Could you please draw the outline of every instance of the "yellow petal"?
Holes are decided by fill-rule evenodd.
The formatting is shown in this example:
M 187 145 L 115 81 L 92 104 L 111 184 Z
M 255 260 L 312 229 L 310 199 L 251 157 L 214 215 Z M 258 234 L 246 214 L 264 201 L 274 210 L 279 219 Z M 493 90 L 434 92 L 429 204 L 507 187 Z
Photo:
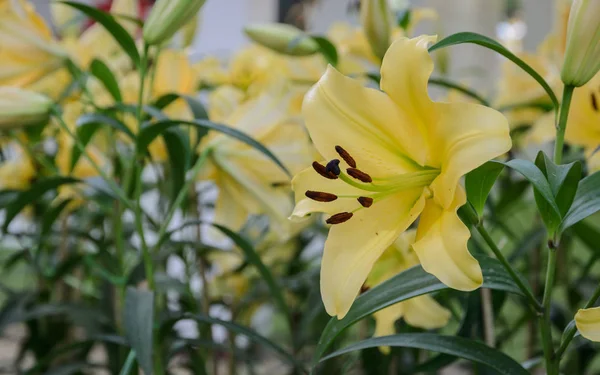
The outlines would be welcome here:
M 405 311 L 405 306 L 404 302 L 398 303 L 383 309 L 373 314 L 373 318 L 375 319 L 375 330 L 374 335 L 375 337 L 386 336 L 395 334 L 395 322 L 403 316 Z M 380 346 L 379 349 L 383 354 L 389 354 L 390 350 L 389 346 Z
M 243 192 L 239 191 L 239 185 L 225 177 L 225 180 L 218 184 L 219 188 L 219 191 L 217 199 L 215 203 L 215 213 L 214 222 L 220 224 L 224 225 L 233 230 L 238 230 L 242 228 L 248 216 L 249 212 L 244 204 L 249 202 L 244 197 Z
M 430 99 L 427 89 L 429 78 L 433 70 L 433 61 L 427 50 L 428 44 L 436 40 L 436 36 L 421 36 L 413 39 L 400 38 L 391 45 L 384 58 L 381 69 L 381 89 L 390 96 L 395 103 L 408 118 L 410 126 L 409 138 L 412 146 L 411 151 L 418 156 L 415 160 L 421 164 L 425 164 L 428 151 L 426 142 L 427 124 L 436 122 L 436 114 L 433 107 L 434 103 Z
M 600 115 L 600 72 L 592 79 L 586 85 L 575 90 L 571 104 L 565 138 L 570 143 L 586 147 L 595 148 L 600 145 Z
M 363 87 L 359 82 L 344 76 L 330 66 L 324 75 L 305 97 L 302 111 L 310 134 L 315 146 L 322 156 L 329 160 L 339 157 L 334 146 L 339 145 L 348 151 L 356 161 L 360 169 L 379 177 L 386 177 L 415 170 L 415 163 L 407 157 L 406 151 L 411 142 L 418 143 L 418 139 L 410 138 L 412 124 L 405 118 L 388 96 L 377 90 Z
M 403 302 L 405 305 L 405 310 L 404 319 L 409 325 L 425 329 L 433 329 L 440 328 L 446 325 L 451 315 L 450 311 L 439 304 L 435 299 L 428 295 L 422 295 Z
M 424 206 L 424 199 L 421 195 L 423 189 L 414 189 L 394 195 L 374 204 L 369 208 L 358 210 L 351 219 L 341 224 L 333 225 L 331 229 L 325 245 L 321 268 L 321 292 L 326 310 L 331 316 L 336 316 L 340 319 L 346 315 L 375 262 L 387 248 L 416 218 Z
M 555 119 L 554 110 L 539 117 L 534 123 L 531 129 L 527 135 L 526 143 L 532 143 L 538 145 L 548 142 L 553 141 L 555 137 L 556 130 L 555 125 Z
M 459 218 L 456 211 L 460 206 L 466 202 L 466 195 L 460 187 L 456 192 L 457 197 L 451 209 L 445 210 L 432 199 L 428 199 L 421 215 L 417 232 L 417 240 L 413 246 L 424 270 L 434 275 L 443 283 L 453 289 L 468 291 L 478 288 L 483 282 L 482 272 L 478 262 L 472 257 L 467 248 L 467 242 L 470 237 L 470 233 L 468 229 Z
M 185 51 L 165 50 L 160 53 L 157 63 L 154 81 L 154 96 L 161 96 L 168 93 L 193 94 L 196 90 L 196 76 L 187 56 Z
M 576 325 L 581 335 L 591 341 L 600 342 L 600 307 L 594 307 L 596 308 L 581 309 L 576 313 L 575 318 Z
M 428 125 L 434 166 L 441 166 L 442 172 L 431 185 L 435 198 L 445 209 L 449 209 L 454 199 L 456 186 L 462 176 L 488 161 L 509 151 L 512 145 L 509 130 L 508 121 L 501 113 L 490 108 L 475 104 L 465 103 L 436 103 L 436 110 L 439 114 L 439 121 Z

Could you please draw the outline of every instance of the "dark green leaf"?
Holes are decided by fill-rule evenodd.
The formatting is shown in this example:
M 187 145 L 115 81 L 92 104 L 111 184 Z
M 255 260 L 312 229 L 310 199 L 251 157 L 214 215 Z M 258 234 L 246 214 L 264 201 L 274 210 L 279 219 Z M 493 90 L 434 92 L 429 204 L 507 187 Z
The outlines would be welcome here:
M 536 166 L 543 172 L 547 179 L 554 195 L 557 204 L 560 210 L 561 216 L 564 216 L 568 211 L 574 199 L 582 171 L 582 164 L 578 161 L 564 165 L 557 165 L 544 153 L 540 151 L 536 159 Z
M 428 333 L 413 333 L 372 338 L 353 344 L 331 354 L 321 360 L 322 361 L 353 351 L 382 346 L 415 348 L 437 352 L 451 355 L 481 364 L 495 370 L 500 374 L 505 375 L 530 375 L 519 363 L 500 351 L 490 348 L 481 342 L 455 336 L 446 336 Z
M 319 48 L 319 52 L 325 59 L 328 63 L 335 67 L 339 61 L 338 53 L 336 48 L 334 44 L 330 42 L 327 38 L 318 36 L 311 36 L 312 39 L 318 44 Z
M 180 98 L 184 100 L 188 106 L 193 115 L 194 119 L 208 119 L 208 113 L 206 109 L 202 103 L 196 99 L 190 96 L 176 93 L 170 93 L 162 96 L 157 99 L 154 103 L 154 107 L 159 109 L 163 109 L 168 106 L 176 100 Z
M 248 337 L 249 339 L 270 349 L 277 353 L 285 361 L 306 373 L 307 372 L 304 365 L 284 349 L 277 344 L 250 329 L 235 323 L 214 318 L 209 316 L 197 314 L 188 314 L 184 314 L 184 318 L 191 319 L 204 323 L 221 325 L 228 330 Z
M 89 69 L 91 74 L 97 78 L 104 86 L 116 102 L 122 102 L 122 96 L 120 90 L 119 85 L 115 77 L 110 69 L 103 61 L 98 59 L 94 59 L 91 63 Z
M 416 266 L 398 274 L 359 296 L 356 300 L 347 314 L 343 319 L 332 318 L 323 331 L 316 348 L 314 359 L 317 362 L 341 332 L 358 321 L 384 308 L 411 298 L 421 295 L 447 289 L 436 277 L 424 271 L 421 266 Z M 502 265 L 496 260 L 483 255 L 476 256 L 480 263 L 484 278 L 483 287 L 500 290 L 522 295 L 518 287 L 506 272 Z
M 125 335 L 136 354 L 137 359 L 141 367 L 146 375 L 151 375 L 153 366 L 153 336 L 154 314 L 154 296 L 153 292 L 145 290 L 141 290 L 129 287 L 126 292 L 123 321 L 124 325 Z
M 400 12 L 399 13 L 397 18 L 398 20 L 398 26 L 405 30 L 407 30 L 411 22 L 412 14 L 412 10 L 409 8 L 408 8 Z
M 520 67 L 538 82 L 544 89 L 552 101 L 555 109 L 559 108 L 559 103 L 557 98 L 552 89 L 540 74 L 523 61 L 496 41 L 488 37 L 472 32 L 460 32 L 449 36 L 441 40 L 429 48 L 429 51 L 432 52 L 438 49 L 460 44 L 469 43 L 476 44 L 492 50 L 502 55 Z
M 536 201 L 542 217 L 547 225 L 550 224 L 548 227 L 549 231 L 553 231 L 552 223 L 555 222 L 556 218 L 560 218 L 560 210 L 557 205 L 550 185 L 542 171 L 533 163 L 529 161 L 520 159 L 514 159 L 508 162 L 502 163 L 523 175 L 533 186 L 536 193 Z M 538 197 L 543 201 L 538 201 Z
M 172 128 L 162 133 L 163 139 L 168 152 L 170 168 L 171 192 L 172 201 L 173 199 L 174 201 L 185 184 L 186 173 L 189 168 L 191 157 L 190 141 L 186 134 L 184 134 L 179 128 Z
M 124 364 L 120 372 L 119 371 L 119 375 L 129 375 L 131 372 L 134 366 L 136 359 L 136 354 L 134 350 L 130 350 L 130 351 Z
M 138 67 L 140 64 L 140 56 L 134 40 L 129 34 L 114 18 L 111 14 L 100 10 L 94 7 L 83 4 L 79 2 L 71 1 L 62 1 L 62 3 L 66 4 L 80 11 L 100 24 L 112 35 L 115 40 L 129 56 L 134 64 Z
M 89 143 L 97 131 L 105 127 L 110 127 L 124 133 L 134 140 L 135 136 L 126 125 L 112 117 L 102 114 L 96 113 L 94 114 L 85 114 L 79 117 L 76 122 L 77 130 L 77 137 L 85 147 Z M 81 156 L 81 153 L 77 145 L 73 145 L 71 153 L 70 168 L 70 172 L 74 169 Z
M 561 225 L 561 232 L 566 229 L 600 210 L 600 171 L 586 177 L 579 182 L 577 191 L 573 203 L 568 212 L 565 216 Z
M 195 127 L 202 131 L 209 130 L 213 130 L 230 136 L 258 150 L 278 165 L 284 171 L 289 175 L 289 173 L 281 161 L 269 150 L 259 142 L 242 132 L 238 130 L 225 125 L 219 124 L 206 120 L 195 120 L 191 121 L 179 120 L 163 120 L 144 126 L 138 135 L 136 147 L 139 153 L 144 153 L 150 143 L 158 136 L 166 130 L 175 126 L 186 125 Z
M 430 78 L 428 82 L 430 85 L 434 85 L 439 86 L 458 91 L 465 95 L 470 97 L 476 100 L 481 104 L 489 107 L 490 105 L 489 101 L 482 96 L 476 92 L 472 90 L 467 87 L 451 81 L 444 78 Z
M 48 192 L 57 188 L 62 185 L 76 183 L 80 181 L 70 177 L 52 177 L 38 181 L 34 184 L 28 190 L 20 192 L 6 208 L 6 212 L 3 227 L 3 231 L 5 232 L 12 221 L 19 212 L 28 205 L 35 202 Z
M 41 235 L 42 237 L 48 234 L 52 228 L 54 223 L 64 209 L 71 203 L 71 199 L 60 200 L 62 201 L 52 207 L 44 214 L 42 222 Z
M 468 199 L 480 217 L 482 216 L 486 200 L 496 180 L 504 168 L 503 164 L 488 162 L 468 173 L 465 178 L 465 186 Z

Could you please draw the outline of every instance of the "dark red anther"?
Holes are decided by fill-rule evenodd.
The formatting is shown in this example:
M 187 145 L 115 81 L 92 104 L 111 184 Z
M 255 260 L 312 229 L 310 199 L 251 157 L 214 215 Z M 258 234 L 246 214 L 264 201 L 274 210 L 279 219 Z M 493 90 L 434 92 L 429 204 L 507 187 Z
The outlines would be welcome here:
M 349 153 L 344 149 L 340 146 L 335 146 L 336 151 L 340 156 L 350 167 L 355 168 L 357 166 L 355 161 Z
M 366 183 L 370 183 L 373 181 L 372 180 L 371 176 L 366 173 L 361 171 L 361 170 L 354 168 L 348 168 L 347 171 L 348 175 L 349 175 L 354 178 Z
M 309 198 L 316 201 L 323 202 L 330 202 L 334 201 L 338 198 L 337 195 L 329 193 L 316 191 L 310 191 L 310 190 L 305 192 L 305 195 Z
M 373 202 L 373 198 L 361 196 L 362 197 L 357 198 L 358 202 L 364 207 L 367 208 L 372 206 Z
M 345 222 L 349 220 L 353 215 L 352 213 L 348 212 L 341 212 L 343 213 L 338 213 L 328 218 L 326 221 L 327 224 L 340 224 Z

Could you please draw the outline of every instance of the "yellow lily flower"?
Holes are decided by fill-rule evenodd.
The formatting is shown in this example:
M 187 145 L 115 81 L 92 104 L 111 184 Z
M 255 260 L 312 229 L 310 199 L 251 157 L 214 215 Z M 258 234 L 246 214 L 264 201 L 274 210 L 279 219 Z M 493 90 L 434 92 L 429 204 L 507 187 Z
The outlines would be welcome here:
M 35 10 L 32 4 L 25 0 L 0 0 L 0 39 L 2 45 L 0 49 L 0 86 L 13 86 L 25 88 L 29 88 L 45 77 L 60 69 L 64 64 L 66 53 L 53 38 L 51 31 L 42 18 Z
M 482 274 L 478 263 L 468 252 L 467 243 L 471 233 L 457 216 L 456 210 L 466 202 L 465 193 L 459 182 L 462 176 L 491 159 L 507 152 L 512 147 L 507 120 L 497 111 L 477 104 L 432 102 L 427 92 L 427 83 L 434 66 L 426 46 L 437 37 L 423 36 L 412 39 L 404 38 L 394 42 L 384 57 L 381 72 L 381 88 L 383 92 L 361 86 L 358 82 L 342 75 L 331 67 L 306 96 L 303 109 L 306 126 L 317 149 L 328 162 L 326 167 L 317 162 L 296 176 L 292 182 L 297 202 L 292 217 L 302 217 L 318 211 L 333 215 L 326 220 L 332 227 L 325 245 L 321 271 L 321 292 L 327 312 L 341 319 L 345 316 L 374 264 L 388 246 L 420 216 L 416 240 L 413 247 L 424 269 L 434 275 L 451 288 L 462 290 L 473 290 L 482 284 Z
M 394 322 L 403 317 L 409 325 L 425 329 L 433 329 L 442 327 L 446 325 L 451 315 L 449 311 L 439 304 L 430 295 L 423 295 L 395 304 L 373 314 L 376 324 L 374 336 L 383 336 L 395 334 Z M 416 239 L 416 230 L 408 230 L 400 235 L 375 263 L 365 283 L 367 287 L 371 288 L 391 278 L 400 272 L 419 264 L 417 256 L 411 248 Z M 389 347 L 379 347 L 385 354 L 389 353 Z
M 33 162 L 26 152 L 19 147 L 7 144 L 3 146 L 6 149 L 10 149 L 15 151 L 11 157 L 0 164 L 0 190 L 24 190 L 29 188 L 33 179 L 36 175 L 36 170 Z
M 294 207 L 290 194 L 289 177 L 277 166 L 257 150 L 223 134 L 211 133 L 203 140 L 200 149 L 209 153 L 209 158 L 201 174 L 202 179 L 211 178 L 219 188 L 219 194 L 215 206 L 215 222 L 225 225 L 235 230 L 241 228 L 250 214 L 266 214 L 270 219 L 272 228 L 283 237 L 287 237 L 290 231 L 290 224 L 286 219 Z M 285 91 L 285 87 L 280 86 L 240 105 L 229 115 L 222 122 L 247 134 L 260 142 L 275 154 L 293 174 L 298 171 L 312 158 L 312 150 L 307 133 L 298 121 L 291 117 L 288 111 L 291 94 Z
M 596 342 L 600 342 L 600 307 L 594 307 L 596 308 L 581 309 L 576 313 L 575 318 L 575 322 L 578 329 L 581 335 L 587 339 Z

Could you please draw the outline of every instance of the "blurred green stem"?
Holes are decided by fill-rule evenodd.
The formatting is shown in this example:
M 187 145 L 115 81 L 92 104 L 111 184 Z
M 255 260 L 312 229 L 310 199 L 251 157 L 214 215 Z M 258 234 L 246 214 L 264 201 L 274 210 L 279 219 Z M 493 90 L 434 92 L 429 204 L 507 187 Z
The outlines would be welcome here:
M 543 300 L 543 313 L 539 318 L 543 349 L 546 366 L 547 375 L 558 375 L 558 364 L 556 360 L 552 338 L 550 315 L 551 297 L 554 284 L 556 267 L 557 250 L 554 245 L 550 245 L 548 253 L 548 262 Z
M 557 164 L 561 164 L 564 145 L 564 139 L 567 125 L 567 121 L 570 107 L 571 100 L 573 95 L 574 88 L 573 86 L 565 85 L 563 95 L 556 132 L 556 139 L 554 151 L 554 162 Z

